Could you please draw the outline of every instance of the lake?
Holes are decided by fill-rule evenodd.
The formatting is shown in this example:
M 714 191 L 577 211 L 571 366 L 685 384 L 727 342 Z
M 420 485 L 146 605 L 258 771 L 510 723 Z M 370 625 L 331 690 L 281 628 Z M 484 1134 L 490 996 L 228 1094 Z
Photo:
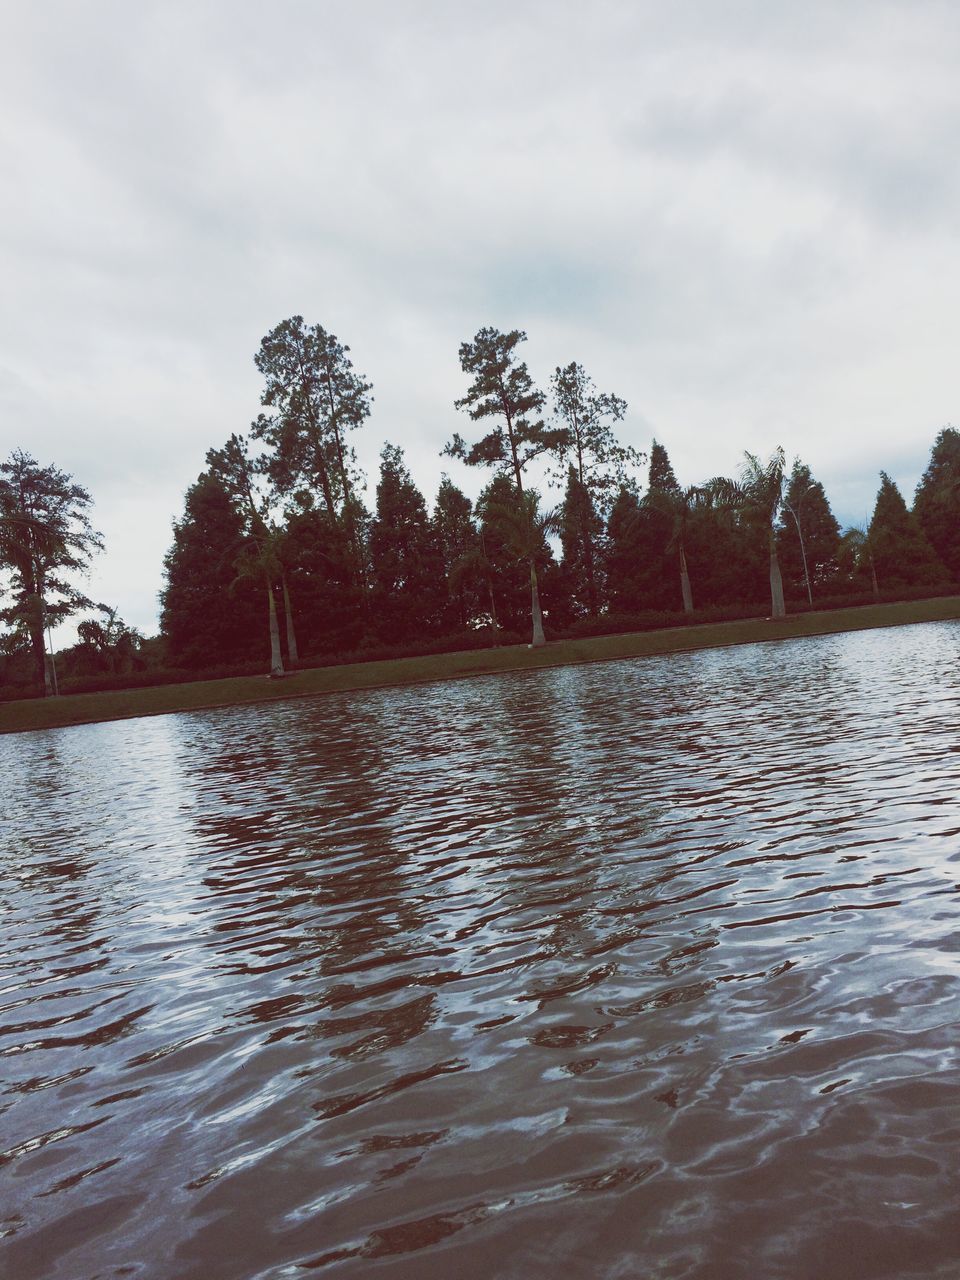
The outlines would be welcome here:
M 944 623 L 13 735 L 0 740 L 0 1275 L 11 1280 L 279 1280 L 285 1278 L 790 1280 L 956 1277 L 960 1250 L 960 623 Z

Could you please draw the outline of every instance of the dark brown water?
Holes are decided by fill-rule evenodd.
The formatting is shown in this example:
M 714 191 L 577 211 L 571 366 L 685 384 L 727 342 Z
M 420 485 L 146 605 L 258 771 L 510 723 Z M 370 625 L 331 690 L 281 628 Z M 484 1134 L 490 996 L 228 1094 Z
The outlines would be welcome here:
M 282 1277 L 791 1278 L 956 1277 L 960 1265 L 960 625 L 946 624 L 23 735 L 0 739 L 0 1274 L 7 1280 L 278 1280 Z

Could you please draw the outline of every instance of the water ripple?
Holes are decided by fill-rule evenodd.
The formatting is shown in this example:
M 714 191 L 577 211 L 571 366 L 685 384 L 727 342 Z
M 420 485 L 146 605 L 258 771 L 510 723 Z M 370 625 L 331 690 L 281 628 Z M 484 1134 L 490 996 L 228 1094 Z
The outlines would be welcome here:
M 845 1278 L 926 1277 L 956 1275 L 960 1236 L 955 1148 L 960 1137 L 960 745 L 960 625 L 927 626 L 70 729 L 4 738 L 0 824 L 0 1273 L 27 1280 L 134 1275 L 143 1280 L 269 1280 L 318 1274 L 404 1278 L 660 1277 L 678 1280 Z

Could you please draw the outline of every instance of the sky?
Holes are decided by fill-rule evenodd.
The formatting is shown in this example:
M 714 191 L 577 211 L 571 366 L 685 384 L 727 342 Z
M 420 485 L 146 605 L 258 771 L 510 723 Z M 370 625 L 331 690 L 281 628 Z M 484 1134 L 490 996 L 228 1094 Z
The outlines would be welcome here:
M 107 542 L 85 589 L 148 634 L 156 633 L 163 554 L 207 452 L 257 417 L 263 384 L 252 358 L 264 334 L 293 313 L 337 335 L 374 388 L 373 414 L 354 441 L 373 494 L 383 442 L 399 444 L 430 505 L 444 470 L 473 497 L 486 477 L 439 453 L 453 433 L 473 426 L 452 404 L 467 388 L 457 349 L 483 326 L 527 332 L 523 355 L 538 386 L 572 359 L 630 405 L 620 435 L 637 449 L 663 442 L 683 484 L 738 471 L 745 449 L 767 457 L 777 445 L 808 463 L 844 525 L 869 518 L 883 468 L 911 498 L 939 428 L 960 418 L 955 374 L 960 326 L 959 7 L 951 3 L 681 0 L 456 2 L 449 0 L 189 0 L 0 1 L 0 457 L 18 447 L 67 471 L 93 495 L 93 520 Z

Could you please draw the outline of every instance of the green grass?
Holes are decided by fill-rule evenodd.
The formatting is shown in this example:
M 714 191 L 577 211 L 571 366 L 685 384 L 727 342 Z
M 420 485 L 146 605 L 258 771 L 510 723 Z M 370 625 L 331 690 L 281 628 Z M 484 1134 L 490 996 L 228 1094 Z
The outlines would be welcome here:
M 158 714 L 451 679 L 486 674 L 646 656 L 756 642 L 925 622 L 960 619 L 959 596 L 799 614 L 779 621 L 751 619 L 653 631 L 557 641 L 537 650 L 514 646 L 303 670 L 276 681 L 264 676 L 242 677 L 11 702 L 0 704 L 0 732 L 14 732 Z

